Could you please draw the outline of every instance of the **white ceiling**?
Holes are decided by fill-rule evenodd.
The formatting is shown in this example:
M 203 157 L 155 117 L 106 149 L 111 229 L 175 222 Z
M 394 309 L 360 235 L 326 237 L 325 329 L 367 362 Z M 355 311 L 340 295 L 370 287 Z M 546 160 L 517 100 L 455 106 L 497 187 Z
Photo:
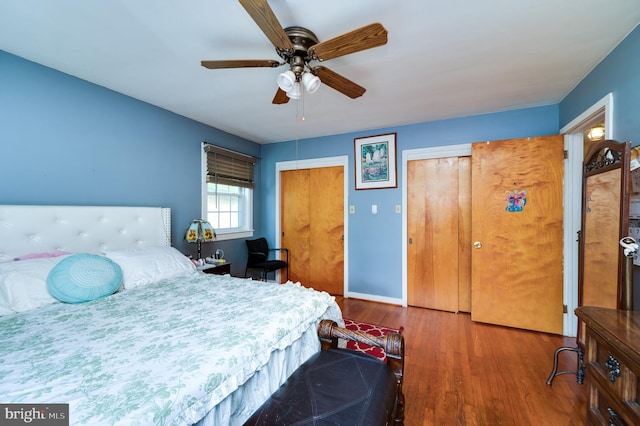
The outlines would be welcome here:
M 326 86 L 301 101 L 276 106 L 271 103 L 277 89 L 276 78 L 286 67 L 209 70 L 199 66 L 202 59 L 280 59 L 268 40 L 237 0 L 0 0 L 0 49 L 158 106 L 258 143 L 299 139 L 558 103 L 640 22 L 640 0 L 272 0 L 268 1 L 283 27 L 298 25 L 313 30 L 321 42 L 373 22 L 381 22 L 389 33 L 387 45 L 326 61 L 323 65 L 366 88 L 366 93 L 355 101 Z M 295 120 L 304 112 L 305 120 Z

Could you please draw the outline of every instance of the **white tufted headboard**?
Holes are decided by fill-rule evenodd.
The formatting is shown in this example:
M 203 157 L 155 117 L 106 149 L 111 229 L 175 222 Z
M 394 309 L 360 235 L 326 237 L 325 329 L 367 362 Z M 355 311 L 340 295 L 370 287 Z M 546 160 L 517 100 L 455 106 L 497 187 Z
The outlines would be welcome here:
M 51 252 L 58 250 L 72 252 L 97 253 L 107 250 L 117 250 L 149 246 L 171 246 L 171 212 L 170 208 L 152 207 L 75 206 L 0 205 L 0 260 L 4 257 L 13 257 L 33 253 Z

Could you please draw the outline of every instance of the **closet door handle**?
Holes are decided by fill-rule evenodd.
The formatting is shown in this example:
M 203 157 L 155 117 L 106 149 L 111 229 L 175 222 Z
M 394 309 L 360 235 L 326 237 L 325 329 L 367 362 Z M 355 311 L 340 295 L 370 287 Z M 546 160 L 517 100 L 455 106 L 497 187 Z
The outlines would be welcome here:
M 478 241 L 475 241 L 473 244 L 474 248 L 478 249 L 482 248 L 482 243 Z

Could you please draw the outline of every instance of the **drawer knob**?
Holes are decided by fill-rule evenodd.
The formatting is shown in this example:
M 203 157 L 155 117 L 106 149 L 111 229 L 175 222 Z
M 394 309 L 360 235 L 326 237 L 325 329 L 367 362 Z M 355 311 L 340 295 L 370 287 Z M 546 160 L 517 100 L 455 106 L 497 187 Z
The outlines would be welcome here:
M 607 410 L 610 416 L 608 422 L 609 422 L 609 426 L 626 426 L 626 424 L 618 414 L 611 408 L 607 408 Z
M 614 357 L 611 355 L 609 355 L 607 361 L 606 360 L 605 365 L 609 370 L 609 379 L 611 383 L 615 383 L 616 377 L 620 377 L 620 364 L 618 360 Z

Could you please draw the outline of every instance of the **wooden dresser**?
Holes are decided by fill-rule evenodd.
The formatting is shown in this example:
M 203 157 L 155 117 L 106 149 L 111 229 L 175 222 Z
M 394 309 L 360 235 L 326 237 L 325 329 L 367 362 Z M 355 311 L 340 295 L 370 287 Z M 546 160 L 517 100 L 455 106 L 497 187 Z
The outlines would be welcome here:
M 640 312 L 587 306 L 582 306 L 575 310 L 577 316 L 585 323 L 585 350 L 584 359 L 587 371 L 586 378 L 588 389 L 586 424 L 599 425 L 640 425 Z

